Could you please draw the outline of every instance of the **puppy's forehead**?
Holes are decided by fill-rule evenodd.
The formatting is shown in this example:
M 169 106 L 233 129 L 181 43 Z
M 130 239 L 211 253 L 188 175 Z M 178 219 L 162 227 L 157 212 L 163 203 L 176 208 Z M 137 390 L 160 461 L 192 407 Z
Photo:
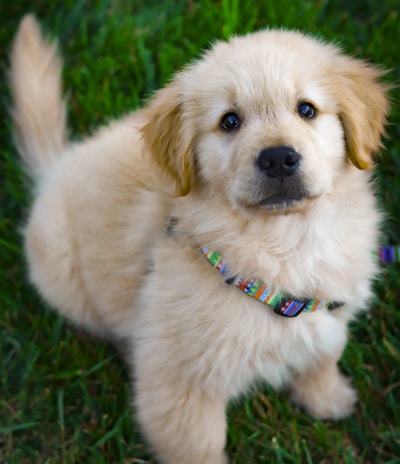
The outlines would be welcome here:
M 308 71 L 308 72 L 317 71 L 332 61 L 333 56 L 338 55 L 338 49 L 332 45 L 295 31 L 275 30 L 266 30 L 243 36 L 232 37 L 228 42 L 217 42 L 211 50 L 206 53 L 204 63 L 212 66 L 213 61 L 221 67 L 240 69 L 262 69 L 273 76 L 275 70 L 282 73 L 288 72 L 292 73 Z
M 211 98 L 217 107 L 221 107 L 226 102 L 250 104 L 254 110 L 258 105 L 263 112 L 265 105 L 308 97 L 306 93 L 310 94 L 310 99 L 324 97 L 328 79 L 334 66 L 334 57 L 339 55 L 336 47 L 294 31 L 274 30 L 267 30 L 240 37 L 234 37 L 228 42 L 218 42 L 197 63 L 186 71 L 191 75 L 186 81 L 188 95 L 196 95 L 208 103 Z

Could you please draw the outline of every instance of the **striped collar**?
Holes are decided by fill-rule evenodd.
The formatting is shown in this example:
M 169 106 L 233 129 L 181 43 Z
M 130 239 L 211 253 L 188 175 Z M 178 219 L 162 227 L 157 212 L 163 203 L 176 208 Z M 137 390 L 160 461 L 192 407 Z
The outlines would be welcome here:
M 238 288 L 249 296 L 254 298 L 265 304 L 271 306 L 276 314 L 286 317 L 294 317 L 298 315 L 302 312 L 314 312 L 321 309 L 333 310 L 344 305 L 344 302 L 337 302 L 330 300 L 321 300 L 314 298 L 308 299 L 292 297 L 282 292 L 275 292 L 263 281 L 256 279 L 245 279 L 236 275 L 230 275 L 227 263 L 222 259 L 221 254 L 210 250 L 206 245 L 202 245 L 201 250 L 207 259 L 217 271 L 225 277 L 225 282 Z M 379 248 L 378 253 L 378 258 L 380 263 L 389 263 L 400 262 L 400 246 L 387 246 Z
M 295 298 L 281 292 L 275 292 L 263 281 L 256 279 L 245 279 L 236 275 L 230 275 L 227 263 L 222 259 L 221 254 L 210 250 L 206 245 L 202 245 L 201 250 L 207 259 L 217 271 L 225 277 L 225 282 L 238 288 L 247 295 L 256 299 L 265 304 L 271 306 L 276 314 L 286 317 L 294 317 L 298 315 L 302 312 L 313 312 L 323 309 L 333 310 L 345 304 L 341 302 L 319 300 L 315 298 L 307 299 L 299 298 Z

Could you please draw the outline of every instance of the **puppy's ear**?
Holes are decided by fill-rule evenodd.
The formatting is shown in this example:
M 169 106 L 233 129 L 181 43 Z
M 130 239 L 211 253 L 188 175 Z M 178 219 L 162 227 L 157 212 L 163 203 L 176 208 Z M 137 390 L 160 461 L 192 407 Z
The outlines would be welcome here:
M 371 169 L 374 165 L 373 156 L 382 145 L 381 139 L 385 132 L 385 125 L 389 107 L 387 94 L 390 87 L 380 81 L 385 72 L 365 62 L 342 56 L 342 62 L 339 68 L 340 76 L 340 83 L 338 93 L 338 99 L 340 106 L 340 115 L 345 133 L 347 155 L 352 164 L 360 169 Z
M 193 133 L 193 129 L 187 121 L 188 117 L 185 113 L 183 98 L 178 83 L 174 81 L 156 93 L 147 108 L 143 110 L 145 123 L 141 130 L 143 137 L 145 149 L 149 151 L 156 163 L 173 178 L 176 185 L 176 192 L 178 196 L 183 196 L 189 193 L 193 187 L 194 179 Z

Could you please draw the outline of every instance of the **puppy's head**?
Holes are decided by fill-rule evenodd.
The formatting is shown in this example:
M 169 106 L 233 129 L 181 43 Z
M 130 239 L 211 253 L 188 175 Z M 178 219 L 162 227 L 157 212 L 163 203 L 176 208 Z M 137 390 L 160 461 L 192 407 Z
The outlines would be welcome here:
M 293 31 L 264 31 L 218 43 L 198 61 L 176 76 L 170 84 L 156 94 L 145 111 L 146 122 L 142 130 L 145 145 L 156 161 L 175 181 L 178 195 L 186 195 L 193 189 L 221 197 L 235 208 L 259 211 L 286 211 L 302 207 L 309 201 L 331 191 L 336 179 L 347 169 L 370 169 L 373 165 L 372 157 L 380 146 L 388 109 L 386 86 L 380 82 L 383 72 L 367 63 L 342 55 L 337 48 Z

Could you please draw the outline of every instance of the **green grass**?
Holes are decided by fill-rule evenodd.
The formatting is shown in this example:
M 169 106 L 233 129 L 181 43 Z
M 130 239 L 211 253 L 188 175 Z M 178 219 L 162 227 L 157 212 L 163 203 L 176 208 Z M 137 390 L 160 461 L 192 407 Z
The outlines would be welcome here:
M 265 25 L 299 28 L 341 43 L 346 51 L 367 58 L 392 70 L 387 79 L 399 81 L 400 18 L 398 0 L 311 1 L 267 0 L 258 2 L 233 0 L 209 1 L 103 0 L 21 1 L 0 3 L 0 57 L 2 72 L 6 65 L 8 48 L 20 18 L 26 11 L 34 11 L 41 19 L 46 30 L 59 39 L 66 64 L 64 78 L 70 94 L 69 119 L 73 137 L 86 133 L 110 116 L 117 116 L 140 105 L 145 97 L 168 80 L 172 73 L 208 46 L 210 40 L 257 29 Z M 44 305 L 26 282 L 26 270 L 19 231 L 27 212 L 29 201 L 26 187 L 10 137 L 10 125 L 5 113 L 8 96 L 5 82 L 1 77 L 0 177 L 0 462 L 9 464 L 32 463 L 144 463 L 153 462 L 131 416 L 129 380 L 124 366 L 112 348 L 72 329 Z M 400 463 L 400 359 L 399 266 L 391 266 L 376 285 L 377 297 L 371 306 L 371 312 L 351 327 L 351 339 L 342 362 L 343 370 L 351 376 L 360 393 L 360 402 L 353 417 L 338 423 L 314 421 L 288 403 L 284 397 L 261 385 L 249 396 L 229 408 L 228 450 L 233 463 L 346 463 Z M 400 243 L 400 134 L 399 91 L 393 90 L 393 106 L 385 149 L 379 162 L 378 177 L 382 205 L 389 214 L 385 232 L 388 242 Z

